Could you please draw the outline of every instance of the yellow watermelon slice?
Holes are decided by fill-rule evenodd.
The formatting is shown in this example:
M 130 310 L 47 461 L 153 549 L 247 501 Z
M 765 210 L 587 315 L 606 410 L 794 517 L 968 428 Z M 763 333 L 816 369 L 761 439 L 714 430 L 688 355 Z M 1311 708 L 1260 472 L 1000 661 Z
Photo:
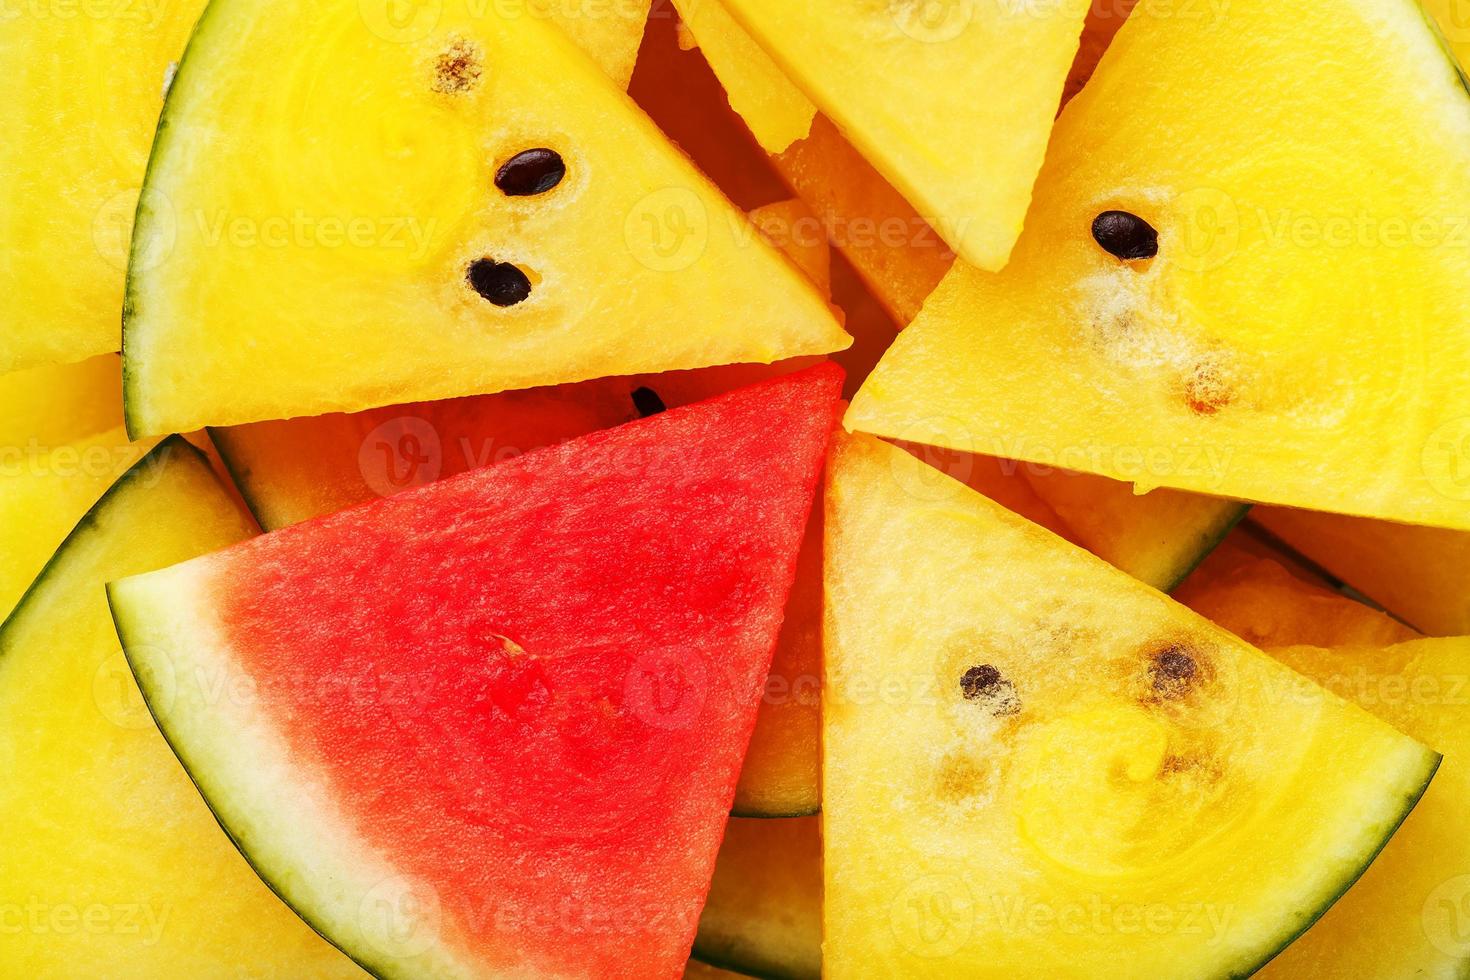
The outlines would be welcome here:
M 1443 753 L 1444 760 L 1432 785 L 1365 875 L 1312 928 L 1257 975 L 1263 980 L 1356 980 L 1393 977 L 1455 980 L 1470 973 L 1470 936 L 1466 935 L 1464 915 L 1470 908 L 1470 811 L 1465 804 L 1470 788 L 1470 639 L 1425 639 L 1384 648 L 1358 646 L 1333 649 L 1300 646 L 1270 652 L 1286 664 L 1353 701 L 1395 727 Z
M 160 107 L 191 29 L 205 7 L 204 0 L 119 0 L 107 3 L 22 3 L 6 13 L 0 41 L 0 123 L 7 135 L 0 147 L 0 239 L 8 243 L 0 258 L 0 292 L 6 296 L 6 319 L 0 329 L 0 373 L 39 364 L 76 361 L 120 348 L 119 326 L 132 225 Z M 528 12 L 561 28 L 621 87 L 631 76 L 648 11 L 648 0 L 530 0 Z M 409 26 L 419 14 L 411 4 L 400 8 L 396 0 L 362 0 L 363 15 L 384 24 L 407 13 Z
M 1010 266 L 999 276 L 957 266 L 856 397 L 847 424 L 860 430 L 1082 469 L 1124 481 L 1408 522 L 1470 529 L 1470 390 L 1461 382 L 1470 342 L 1462 294 L 1470 259 L 1470 100 L 1457 69 L 1417 4 L 1406 0 L 1332 0 L 1302 8 L 1264 0 L 1239 0 L 1199 19 L 1172 17 L 1168 4 L 1141 4 L 1122 27 L 1089 84 L 1061 115 L 1027 227 Z
M 119 349 L 119 321 L 133 217 L 165 88 L 205 0 L 158 0 L 147 3 L 23 3 L 7 10 L 0 39 L 0 187 L 0 293 L 5 296 L 4 319 L 0 326 L 0 373 L 48 363 L 79 361 Z
M 673 0 L 681 22 L 719 76 L 731 106 L 745 122 L 763 149 L 773 154 L 786 150 L 791 144 L 808 136 L 817 110 L 801 91 L 794 86 L 776 64 L 736 22 L 720 0 Z
M 43 366 L 0 376 L 0 447 L 53 447 L 122 426 L 120 361 L 115 355 L 105 354 L 74 364 Z
M 7 977 L 220 978 L 242 976 L 288 980 L 367 980 L 358 967 L 318 937 L 271 893 L 230 844 L 154 726 L 116 640 L 103 585 L 108 579 L 148 571 L 242 540 L 253 533 L 248 517 L 235 505 L 199 453 L 181 439 L 170 439 L 121 477 L 65 542 L 0 632 L 0 819 L 18 843 L 0 849 L 0 908 L 6 911 L 0 950 L 0 973 Z
M 1142 977 L 1248 976 L 1311 924 L 1361 874 L 1420 796 L 1438 764 L 1438 755 L 1136 581 L 958 484 L 941 496 L 920 461 L 876 439 L 839 440 L 830 467 L 827 512 L 827 621 L 824 729 L 825 976 L 838 980 L 876 976 L 1110 976 L 1120 967 Z
M 1089 0 L 1052 0 L 1043 4 L 982 2 L 792 3 L 781 0 L 723 0 L 725 7 L 811 99 L 965 259 L 992 270 L 1004 265 L 1019 234 L 1082 27 Z
M 0 563 L 0 623 L 9 615 L 59 546 L 96 503 L 123 474 L 128 473 L 151 448 L 151 443 L 130 444 L 121 427 L 74 442 L 47 448 L 31 445 L 10 448 L 0 463 Z
M 1389 645 L 1417 638 L 1415 631 L 1381 611 L 1322 584 L 1304 579 L 1273 558 L 1245 553 L 1229 546 L 1220 548 L 1172 594 L 1179 602 L 1253 645 L 1268 650 L 1286 646 L 1311 645 L 1319 647 Z
M 727 828 L 693 950 L 695 958 L 753 976 L 787 978 L 791 980 L 821 980 L 822 851 L 819 816 L 774 820 L 732 819 Z
M 1470 543 L 1470 533 L 1286 508 L 1259 508 L 1252 520 L 1300 554 L 1430 636 L 1454 636 L 1470 634 Z
M 166 104 L 134 243 L 125 331 L 125 396 L 130 430 L 139 434 L 338 411 L 612 376 L 831 352 L 849 344 L 826 302 L 561 33 L 539 20 L 464 0 L 450 0 L 403 24 L 362 16 L 358 0 L 219 0 L 200 23 Z

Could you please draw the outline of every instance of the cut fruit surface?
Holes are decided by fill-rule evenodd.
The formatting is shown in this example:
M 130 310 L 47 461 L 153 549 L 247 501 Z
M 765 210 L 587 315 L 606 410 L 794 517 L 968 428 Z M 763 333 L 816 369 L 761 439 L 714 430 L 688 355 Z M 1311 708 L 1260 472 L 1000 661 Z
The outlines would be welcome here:
M 120 363 L 116 355 L 106 354 L 79 363 L 39 367 L 0 376 L 0 447 L 9 448 L 35 447 L 44 450 L 77 441 L 122 426 L 121 377 Z
M 849 428 L 1097 473 L 1147 488 L 1163 486 L 1240 499 L 1470 529 L 1470 468 L 1465 465 L 1470 392 L 1460 381 L 1470 348 L 1461 286 L 1470 274 L 1470 249 L 1454 246 L 1470 206 L 1470 98 L 1416 3 L 1405 0 L 1331 0 L 1302 12 L 1268 0 L 1244 0 L 1203 19 L 1174 17 L 1166 4 L 1141 4 L 1123 25 L 1088 85 L 1063 111 L 1016 256 L 999 276 L 958 265 L 853 400 Z M 1369 132 L 1398 134 L 1392 140 L 1361 138 Z M 1351 101 L 1325 97 L 1351 88 Z
M 660 406 L 675 409 L 789 369 L 788 365 L 725 367 L 636 378 L 602 379 L 575 385 L 276 422 L 213 430 L 213 438 L 249 505 L 264 528 L 274 530 L 414 488 L 626 422 Z M 819 807 L 820 531 L 808 534 L 763 701 L 734 804 L 737 814 L 774 817 L 814 813 Z
M 766 53 L 734 19 L 720 0 L 675 0 L 674 5 L 684 26 L 695 41 L 724 87 L 731 106 L 746 123 L 755 138 L 768 153 L 779 153 L 809 134 L 817 110 L 803 92 L 792 83 Z
M 876 171 L 825 117 L 818 116 L 809 136 L 771 159 L 776 169 L 821 219 L 833 244 L 851 261 L 899 326 L 907 325 L 917 315 L 923 303 L 954 263 L 954 252 L 888 181 Z
M 1365 875 L 1304 935 L 1257 975 L 1265 980 L 1309 977 L 1324 980 L 1401 977 L 1454 980 L 1470 974 L 1470 938 L 1465 934 L 1463 912 L 1470 904 L 1470 812 L 1465 805 L 1470 785 L 1470 639 L 1425 639 L 1386 648 L 1352 647 L 1333 649 L 1297 647 L 1271 652 L 1294 669 L 1354 701 L 1389 724 L 1443 753 L 1444 759 L 1432 785 Z
M 0 544 L 0 622 L 10 613 L 59 546 L 105 492 L 147 452 L 149 445 L 129 443 L 121 428 L 45 452 L 30 448 L 19 448 L 0 465 L 0 524 L 4 537 Z
M 820 808 L 820 714 L 822 603 L 822 530 L 820 509 L 815 507 L 799 553 L 796 577 L 789 598 L 756 725 L 747 752 L 732 810 L 736 816 L 763 818 L 794 818 L 817 813 Z
M 772 245 L 777 248 L 804 272 L 820 293 L 830 299 L 832 295 L 832 266 L 830 245 L 820 222 L 808 206 L 798 198 L 789 198 L 750 211 L 750 219 Z
M 1097 977 L 1126 963 L 1129 976 L 1247 976 L 1306 928 L 1358 877 L 1422 793 L 1438 762 L 1436 754 L 1115 569 L 956 484 L 946 498 L 912 493 L 921 463 L 891 446 L 863 437 L 839 440 L 831 464 L 827 509 L 827 624 L 824 722 L 825 975 L 836 980 L 877 975 Z
M 1061 0 L 1043 5 L 973 4 L 796 4 L 775 0 L 724 0 L 729 12 L 771 55 L 780 67 L 968 261 L 991 270 L 1004 265 L 1020 232 L 1070 64 L 1076 52 L 1088 0 Z M 977 93 L 1005 91 L 1005 98 L 978 98 Z
M 23 4 L 9 10 L 0 44 L 0 126 L 7 136 L 0 146 L 0 254 L 0 293 L 6 297 L 4 322 L 0 326 L 0 373 L 48 363 L 79 361 L 119 349 L 119 321 L 133 218 L 171 63 L 177 60 L 205 0 L 169 0 L 144 6 L 124 3 L 81 5 Z
M 119 323 L 133 222 L 155 129 L 166 90 L 193 26 L 206 5 L 204 0 L 164 0 L 144 6 L 122 3 L 92 5 L 85 10 L 32 4 L 17 8 L 0 43 L 0 122 L 8 136 L 0 150 L 0 238 L 9 245 L 0 258 L 0 289 L 7 298 L 7 319 L 0 331 L 0 373 L 45 363 L 77 361 L 120 348 Z M 532 0 L 533 12 L 563 28 L 623 88 L 631 76 L 648 11 L 647 0 L 620 0 L 615 4 L 585 4 Z M 94 67 L 104 60 L 111 70 L 100 75 Z
M 1063 96 L 1064 104 L 1080 92 L 1092 75 L 1105 52 L 1135 4 L 1137 0 L 1091 0 L 1084 24 L 1077 53 L 1067 79 Z
M 1260 508 L 1252 520 L 1308 559 L 1427 634 L 1437 636 L 1470 635 L 1470 536 L 1462 531 L 1426 527 L 1283 508 Z
M 139 218 L 129 290 L 124 381 L 129 427 L 136 434 L 299 416 L 622 375 L 831 352 L 849 343 L 823 299 L 560 32 L 537 20 L 458 0 L 404 25 L 362 17 L 356 2 L 220 0 L 201 22 L 170 92 Z M 262 75 L 258 60 L 267 50 L 275 64 Z M 369 115 L 352 108 L 365 99 L 375 106 Z
M 1169 490 L 1159 490 L 1137 495 L 1128 484 L 1092 475 L 1046 467 L 1017 465 L 1040 497 L 1047 502 L 1069 528 L 1067 538 L 1145 583 L 1166 592 L 1176 587 L 1220 542 L 1245 515 L 1249 506 L 1235 501 Z
M 178 439 L 164 443 L 113 487 L 65 543 L 0 634 L 0 818 L 25 846 L 0 847 L 0 906 L 8 910 L 2 972 L 8 977 L 254 977 L 293 980 L 363 979 L 360 969 L 318 937 L 268 890 L 228 841 L 151 721 L 114 634 L 103 584 L 109 578 L 147 571 L 241 540 L 252 533 L 249 520 L 235 505 L 197 452 Z
M 604 3 L 593 0 L 531 0 L 529 5 L 533 14 L 556 25 L 595 62 L 605 75 L 619 88 L 626 89 L 631 81 L 651 7 L 651 0 L 618 0 L 614 3 Z
M 693 950 L 696 958 L 754 976 L 791 980 L 821 980 L 822 849 L 819 817 L 778 820 L 732 819 L 727 828 Z
M 690 948 L 770 662 L 841 384 L 841 371 L 824 366 L 557 446 L 365 507 L 286 529 L 222 553 L 111 586 L 114 612 L 145 696 L 205 797 L 262 875 L 321 932 L 379 976 L 678 976 Z M 196 685 L 169 681 L 197 676 L 229 678 L 257 693 L 248 704 L 218 704 Z
M 772 366 L 743 365 L 631 378 L 610 378 L 562 386 L 374 409 L 361 412 L 265 422 L 212 430 L 211 435 L 250 508 L 265 529 L 274 530 L 483 467 L 511 460 L 528 452 L 631 421 L 662 408 L 682 407 L 789 370 L 785 364 Z
M 1384 646 L 1418 638 L 1414 631 L 1381 611 L 1334 590 L 1300 578 L 1274 559 L 1246 554 L 1225 554 L 1223 549 L 1210 558 L 1173 593 L 1176 599 L 1206 618 L 1257 647 L 1267 649 L 1303 644 L 1327 647 L 1350 645 Z

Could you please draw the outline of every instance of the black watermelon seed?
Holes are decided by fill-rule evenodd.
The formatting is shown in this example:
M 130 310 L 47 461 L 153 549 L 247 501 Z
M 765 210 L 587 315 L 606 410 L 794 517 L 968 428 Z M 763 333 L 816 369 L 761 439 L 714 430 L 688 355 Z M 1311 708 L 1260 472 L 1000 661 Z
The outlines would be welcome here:
M 1092 223 L 1092 234 L 1096 242 L 1108 253 L 1122 260 L 1140 260 L 1154 257 L 1158 252 L 1158 232 L 1142 218 L 1129 212 L 1110 210 L 1099 214 Z
M 500 167 L 495 179 L 495 186 L 508 196 L 531 196 L 544 193 L 556 187 L 565 176 L 566 166 L 561 156 L 555 151 L 545 148 L 536 148 L 523 151 L 517 154 Z
M 632 392 L 632 399 L 640 417 L 647 418 L 665 412 L 666 406 L 662 399 L 653 389 L 646 387 L 640 387 Z
M 471 286 L 482 298 L 499 307 L 510 307 L 522 302 L 528 298 L 531 292 L 531 284 L 525 273 L 511 263 L 501 263 L 488 258 L 476 260 L 468 269 L 467 280 Z

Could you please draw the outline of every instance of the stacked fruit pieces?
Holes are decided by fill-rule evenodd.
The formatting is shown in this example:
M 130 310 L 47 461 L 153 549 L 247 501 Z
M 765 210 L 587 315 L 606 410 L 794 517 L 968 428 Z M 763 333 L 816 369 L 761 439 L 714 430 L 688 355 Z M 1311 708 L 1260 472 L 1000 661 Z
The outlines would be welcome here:
M 1461 770 L 1470 751 L 1459 691 L 1470 597 L 1455 573 L 1466 545 L 1463 260 L 1449 226 L 1464 213 L 1470 97 L 1445 39 L 1411 0 L 1333 0 L 1304 13 L 1259 0 L 1203 9 L 1133 3 L 805 5 L 739 0 L 615 7 L 215 0 L 167 5 L 153 19 L 21 17 L 1 44 L 14 138 L 0 154 L 12 316 L 0 339 L 5 561 L 0 570 L 0 812 L 27 846 L 0 852 L 0 974 L 21 976 L 576 977 L 776 976 L 1460 976 L 1470 963 L 1455 917 L 1470 879 Z M 124 64 L 125 85 L 73 85 L 105 51 Z

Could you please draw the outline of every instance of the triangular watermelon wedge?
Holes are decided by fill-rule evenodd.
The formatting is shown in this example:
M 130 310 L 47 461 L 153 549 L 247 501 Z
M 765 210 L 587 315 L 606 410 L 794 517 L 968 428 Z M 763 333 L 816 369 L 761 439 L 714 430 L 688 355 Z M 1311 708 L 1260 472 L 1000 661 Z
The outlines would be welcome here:
M 848 429 L 1076 470 L 1156 488 L 1470 531 L 1470 314 L 1462 297 L 1470 269 L 1470 107 L 1465 77 L 1414 0 L 1333 0 L 1301 6 L 1270 0 L 1232 0 L 1207 17 L 1183 18 L 1173 3 L 1142 3 L 1134 8 L 1085 88 L 1061 113 L 1013 259 L 999 275 L 958 263 L 852 400 Z
M 442 0 L 383 19 L 383 5 L 349 0 L 216 0 L 196 29 L 164 107 L 134 234 L 125 319 L 125 395 L 129 428 L 137 436 L 627 375 L 829 353 L 850 344 L 828 303 L 563 32 L 524 11 L 470 0 Z
M 863 436 L 841 439 L 833 450 L 827 491 L 825 676 L 823 694 L 824 977 L 828 980 L 895 978 L 1245 978 L 1322 915 L 1364 871 L 1414 806 L 1441 762 L 1438 754 L 1118 570 L 1005 509 L 893 445 Z M 1364 970 L 1361 977 L 1407 977 L 1413 973 Z
M 678 977 L 689 952 L 756 713 L 836 408 L 843 373 L 823 365 L 257 539 L 249 544 L 110 587 L 114 615 L 131 663 L 160 726 L 220 820 L 267 882 L 318 930 L 375 974 L 387 977 Z

